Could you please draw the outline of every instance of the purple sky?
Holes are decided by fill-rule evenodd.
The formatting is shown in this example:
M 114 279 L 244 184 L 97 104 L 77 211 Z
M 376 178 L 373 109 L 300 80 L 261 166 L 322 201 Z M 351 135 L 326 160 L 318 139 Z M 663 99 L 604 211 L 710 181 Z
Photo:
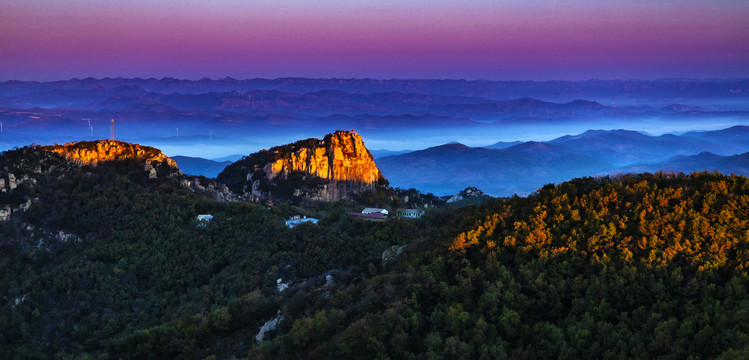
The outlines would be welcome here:
M 214 78 L 229 76 L 237 78 L 302 76 L 307 77 L 449 78 L 515 80 L 587 79 L 688 77 L 693 78 L 726 77 L 749 77 L 749 0 L 552 1 L 532 0 L 427 1 L 278 0 L 168 1 L 136 0 L 0 0 L 0 80 L 53 80 L 77 77 L 172 77 L 196 79 L 206 76 Z

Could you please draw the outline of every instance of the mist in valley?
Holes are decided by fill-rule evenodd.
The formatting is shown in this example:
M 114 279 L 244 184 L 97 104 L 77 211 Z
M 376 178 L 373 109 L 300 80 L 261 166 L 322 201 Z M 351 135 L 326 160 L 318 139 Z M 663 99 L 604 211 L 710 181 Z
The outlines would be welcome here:
M 740 127 L 749 124 L 749 83 L 741 80 L 651 80 L 554 82 L 525 82 L 430 80 L 417 82 L 401 80 L 376 81 L 355 79 L 332 81 L 327 79 L 253 80 L 89 79 L 45 83 L 8 81 L 0 84 L 0 151 L 37 143 L 41 145 L 110 138 L 135 143 L 156 147 L 172 157 L 181 156 L 227 162 L 260 150 L 309 138 L 320 138 L 337 130 L 354 130 L 361 135 L 392 185 L 445 195 L 475 185 L 494 196 L 526 195 L 547 183 L 565 181 L 578 176 L 599 176 L 639 169 L 655 169 L 678 156 L 691 156 L 706 152 L 720 156 L 731 156 L 749 152 L 749 145 Z M 734 130 L 715 139 L 683 136 L 696 131 L 713 131 L 730 128 Z M 203 171 L 185 164 L 184 172 Z M 596 134 L 571 142 L 569 137 Z M 632 131 L 624 136 L 618 130 Z

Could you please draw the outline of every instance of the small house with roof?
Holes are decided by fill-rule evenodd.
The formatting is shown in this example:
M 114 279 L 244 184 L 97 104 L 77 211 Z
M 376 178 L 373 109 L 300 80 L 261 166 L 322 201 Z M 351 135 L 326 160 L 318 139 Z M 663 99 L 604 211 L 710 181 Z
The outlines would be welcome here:
M 388 210 L 380 208 L 364 208 L 361 213 L 353 212 L 349 212 L 348 215 L 369 221 L 380 222 L 386 221 L 388 218 Z
M 379 213 L 385 215 L 386 217 L 389 213 L 387 209 L 377 208 L 365 208 L 360 212 L 363 214 L 372 214 Z

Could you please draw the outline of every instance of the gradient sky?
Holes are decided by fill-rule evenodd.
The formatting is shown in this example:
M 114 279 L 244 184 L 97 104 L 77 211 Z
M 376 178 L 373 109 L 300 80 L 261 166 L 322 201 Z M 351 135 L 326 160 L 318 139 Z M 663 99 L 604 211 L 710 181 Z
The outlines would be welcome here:
M 86 0 L 0 0 L 0 80 L 51 80 L 88 77 L 173 77 L 190 79 L 232 77 L 239 78 L 300 76 L 305 77 L 441 78 L 512 80 L 590 79 L 686 77 L 690 78 L 749 77 L 749 0 L 660 0 L 600 1 L 482 0 L 476 1 L 414 0 L 356 1 L 348 0 L 224 0 L 220 1 Z

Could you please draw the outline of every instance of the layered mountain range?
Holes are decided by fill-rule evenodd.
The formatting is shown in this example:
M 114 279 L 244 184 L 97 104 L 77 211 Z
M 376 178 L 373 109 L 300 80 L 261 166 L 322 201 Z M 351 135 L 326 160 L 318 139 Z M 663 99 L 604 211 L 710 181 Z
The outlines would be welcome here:
M 350 131 L 337 131 L 321 139 L 311 138 L 253 153 L 238 161 L 221 163 L 199 158 L 179 158 L 185 161 L 187 174 L 215 176 L 238 196 L 258 202 L 268 199 L 297 202 L 314 200 L 321 201 L 351 200 L 360 194 L 372 190 L 379 184 L 390 184 L 403 189 L 412 188 L 441 195 L 455 194 L 467 187 L 475 186 L 494 196 L 526 195 L 549 183 L 558 183 L 577 177 L 643 172 L 668 171 L 682 172 L 717 171 L 727 174 L 749 175 L 749 127 L 738 126 L 723 130 L 656 136 L 625 130 L 592 130 L 573 136 L 565 136 L 546 142 L 528 142 L 498 143 L 484 147 L 470 147 L 456 142 L 422 150 L 381 157 L 375 160 L 358 133 Z M 94 164 L 115 160 L 131 159 L 142 163 L 153 179 L 157 176 L 156 163 L 176 168 L 178 164 L 156 148 L 112 140 L 98 140 L 39 147 L 44 150 L 62 155 L 75 163 Z
M 147 91 L 167 94 L 174 93 L 192 94 L 210 92 L 248 91 L 260 89 L 302 93 L 329 90 L 364 93 L 395 92 L 407 93 L 440 94 L 447 96 L 463 96 L 506 99 L 522 97 L 540 97 L 563 101 L 600 96 L 607 98 L 649 99 L 654 100 L 672 99 L 677 96 L 694 97 L 712 97 L 729 95 L 739 98 L 749 94 L 749 81 L 744 79 L 706 80 L 684 79 L 636 80 L 598 80 L 568 81 L 510 81 L 415 79 L 340 79 L 310 78 L 240 79 L 228 78 L 216 79 L 204 78 L 198 81 L 172 78 L 101 78 L 84 78 L 50 82 L 24 81 L 12 81 L 0 82 L 0 96 L 16 96 L 23 93 L 37 98 L 66 99 L 63 93 L 86 92 L 106 97 L 108 90 L 113 89 L 131 94 L 141 94 Z
M 749 126 L 736 126 L 727 129 L 702 132 L 691 132 L 679 135 L 652 136 L 641 132 L 626 130 L 592 130 L 573 136 L 565 136 L 545 142 L 534 142 L 499 143 L 484 147 L 471 147 L 457 143 L 452 143 L 403 154 L 377 158 L 378 165 L 393 186 L 411 187 L 441 195 L 452 194 L 468 186 L 475 186 L 495 196 L 526 195 L 549 183 L 558 183 L 577 177 L 643 172 L 670 171 L 690 173 L 697 171 L 718 171 L 727 174 L 749 175 Z
M 547 138 L 552 134 L 583 132 L 591 128 L 664 129 L 712 129 L 745 123 L 749 115 L 749 80 L 666 80 L 648 81 L 626 80 L 595 81 L 520 82 L 432 80 L 308 79 L 205 79 L 198 81 L 170 79 L 98 79 L 89 78 L 44 83 L 12 81 L 0 82 L 0 150 L 35 143 L 67 142 L 73 139 L 93 140 L 109 135 L 111 119 L 116 119 L 117 139 L 169 149 L 180 145 L 181 152 L 167 151 L 172 155 L 219 157 L 238 152 L 227 152 L 226 147 L 239 147 L 245 153 L 340 129 L 355 129 L 365 136 L 373 149 L 423 148 L 447 142 L 452 135 L 475 144 L 489 138 L 513 140 L 535 134 Z M 216 156 L 205 156 L 210 150 Z
M 721 159 L 716 156 L 735 156 L 748 152 L 745 126 L 749 123 L 749 80 L 637 80 L 526 82 L 425 80 L 320 79 L 202 79 L 198 81 L 171 79 L 88 78 L 44 83 L 15 81 L 0 82 L 0 150 L 35 143 L 68 142 L 72 139 L 91 140 L 107 136 L 114 130 L 117 139 L 157 147 L 179 161 L 184 172 L 215 177 L 229 164 L 224 161 L 210 161 L 231 154 L 247 154 L 342 129 L 354 129 L 366 139 L 372 154 L 398 155 L 378 158 L 376 163 L 394 186 L 430 191 L 440 195 L 452 194 L 473 185 L 496 197 L 530 193 L 547 183 L 564 181 L 574 177 L 659 169 L 689 171 L 705 169 L 741 173 L 741 158 Z M 261 164 L 266 174 L 306 171 L 321 179 L 339 176 L 340 170 L 326 175 L 333 165 L 327 151 L 314 144 L 299 144 L 304 150 L 274 165 Z M 245 191 L 247 172 L 225 180 L 238 194 Z M 683 133 L 692 129 L 725 130 Z M 402 149 L 426 149 L 404 154 Z M 463 145 L 446 143 L 457 138 Z M 111 119 L 116 119 L 115 129 L 110 128 Z M 262 197 L 258 187 L 255 196 Z

